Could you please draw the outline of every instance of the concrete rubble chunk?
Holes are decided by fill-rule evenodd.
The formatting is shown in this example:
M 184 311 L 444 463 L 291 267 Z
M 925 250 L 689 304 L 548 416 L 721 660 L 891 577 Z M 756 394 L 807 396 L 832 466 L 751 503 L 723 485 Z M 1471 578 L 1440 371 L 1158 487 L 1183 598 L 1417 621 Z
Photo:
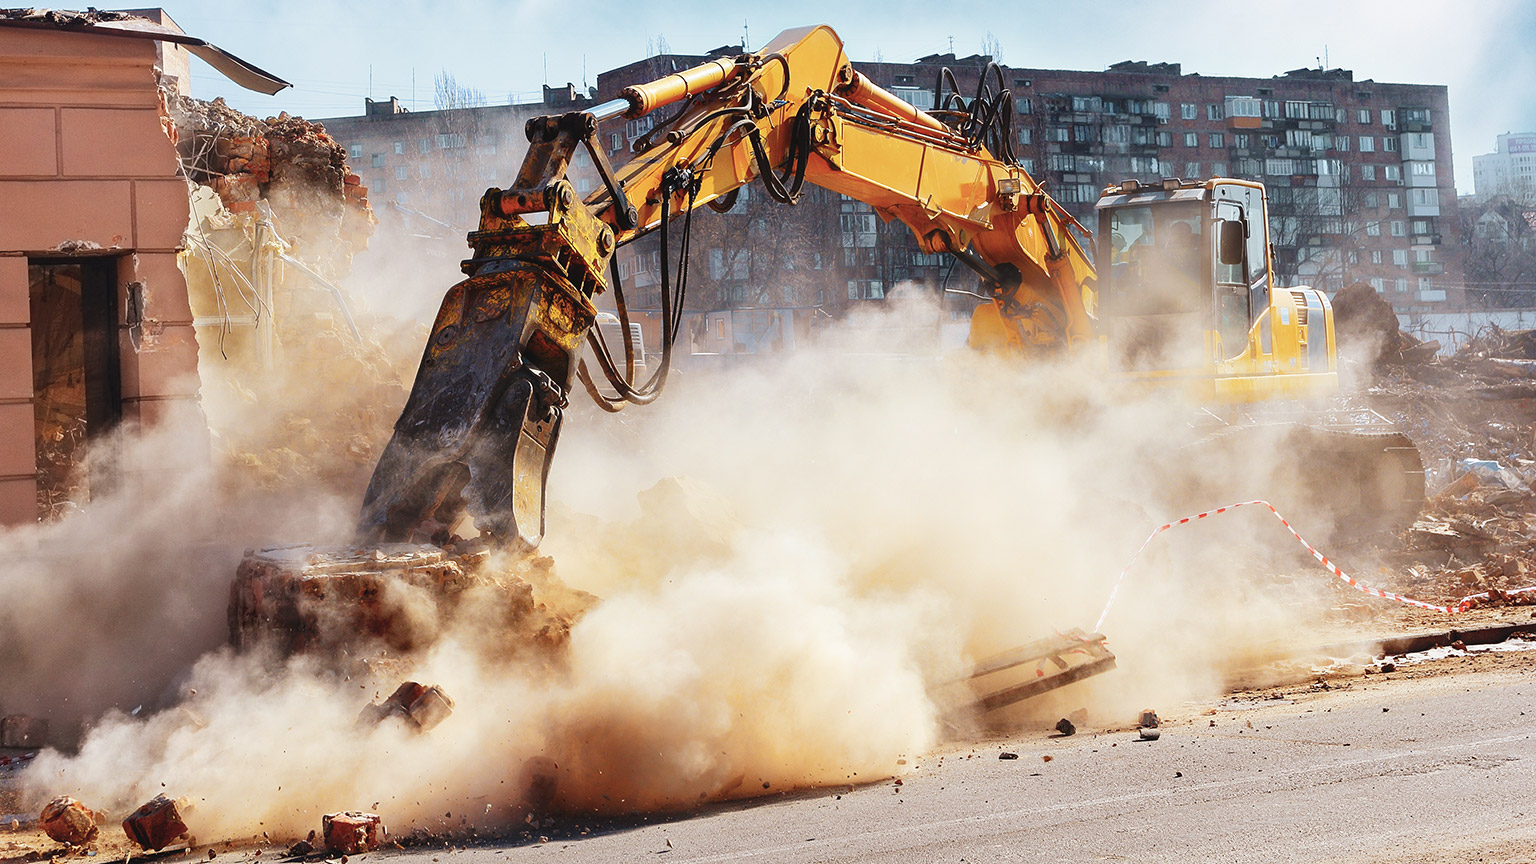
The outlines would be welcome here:
M 557 794 L 559 766 L 554 760 L 543 756 L 534 756 L 525 761 L 522 771 L 520 782 L 527 808 L 534 813 L 545 813 L 551 809 Z
M 72 845 L 82 845 L 95 839 L 98 833 L 95 812 L 71 796 L 58 796 L 44 806 L 39 817 L 39 823 L 47 835 L 57 842 Z
M 7 716 L 0 720 L 0 747 L 17 748 L 39 748 L 47 746 L 49 742 L 49 725 L 47 720 L 19 714 Z
M 1158 728 L 1160 725 L 1160 721 L 1154 709 L 1144 709 L 1140 714 L 1138 722 L 1138 726 L 1142 728 Z
M 1055 726 L 1056 731 L 1063 736 L 1070 736 L 1074 735 L 1076 731 L 1076 727 L 1070 719 L 1066 718 L 1061 718 Z
M 347 811 L 324 815 L 322 819 L 322 830 L 325 846 L 330 852 L 347 855 L 369 851 L 375 848 L 387 832 L 379 815 L 361 811 Z
M 178 803 L 163 795 L 157 795 L 123 820 L 123 828 L 128 837 L 145 850 L 156 851 L 164 848 L 178 838 L 188 833 L 188 827 L 183 820 Z
M 384 702 L 367 705 L 359 715 L 357 725 L 361 727 L 374 725 L 392 716 L 400 718 L 420 731 L 429 731 L 440 723 L 452 713 L 455 703 L 439 685 L 428 686 L 412 681 L 403 682 Z

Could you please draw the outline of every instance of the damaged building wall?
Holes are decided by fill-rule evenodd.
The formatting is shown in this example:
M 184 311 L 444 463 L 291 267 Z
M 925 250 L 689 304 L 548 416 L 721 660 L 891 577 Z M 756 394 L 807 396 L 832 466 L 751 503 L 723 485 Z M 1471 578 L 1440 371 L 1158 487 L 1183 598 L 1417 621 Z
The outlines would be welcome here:
M 181 177 L 166 104 L 187 82 L 160 75 L 163 69 L 186 69 L 185 50 L 175 45 L 77 32 L 0 29 L 0 266 L 0 526 L 37 521 L 40 511 L 39 432 L 46 429 L 49 436 L 98 435 L 119 420 L 153 424 L 180 410 L 197 410 L 197 346 L 185 283 L 176 263 L 189 214 L 187 182 Z M 87 360 L 83 369 L 34 368 L 34 356 L 49 364 L 78 361 L 81 352 L 68 345 L 71 321 L 34 320 L 33 313 L 70 316 L 76 308 L 92 307 L 100 326 L 78 325 Z M 82 376 L 84 391 L 93 393 L 94 408 L 67 404 L 67 387 L 40 409 L 33 385 Z M 39 346 L 33 337 L 62 326 L 66 337 Z M 176 466 L 117 466 L 121 470 L 162 470 Z M 186 459 L 206 458 L 202 453 L 185 452 Z

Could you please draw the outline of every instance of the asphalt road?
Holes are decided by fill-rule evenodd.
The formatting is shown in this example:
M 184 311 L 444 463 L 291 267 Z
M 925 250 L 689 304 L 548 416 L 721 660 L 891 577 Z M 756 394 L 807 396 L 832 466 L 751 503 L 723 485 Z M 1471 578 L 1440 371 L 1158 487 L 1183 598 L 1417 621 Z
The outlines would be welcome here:
M 1521 667 L 1414 679 L 1398 676 L 1355 678 L 1344 691 L 1291 693 L 1284 699 L 1230 700 L 1215 706 L 1190 705 L 1168 718 L 1157 742 L 1140 742 L 1131 729 L 1048 739 L 1043 731 L 942 751 L 905 766 L 901 781 L 756 800 L 664 821 L 624 826 L 573 838 L 552 830 L 547 843 L 374 853 L 374 860 L 452 864 L 507 864 L 524 861 L 793 862 L 1193 861 L 1358 862 L 1536 861 L 1536 677 Z M 998 759 L 1003 750 L 1019 754 L 1016 760 Z

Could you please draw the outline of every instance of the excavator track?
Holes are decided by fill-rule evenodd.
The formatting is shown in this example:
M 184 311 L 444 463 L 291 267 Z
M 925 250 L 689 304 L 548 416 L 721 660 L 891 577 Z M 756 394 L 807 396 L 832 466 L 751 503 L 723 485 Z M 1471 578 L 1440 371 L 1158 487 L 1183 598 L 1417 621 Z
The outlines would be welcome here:
M 1171 486 L 1176 491 L 1174 505 L 1186 509 L 1242 500 L 1262 499 L 1270 502 L 1308 537 L 1322 543 L 1349 543 L 1376 535 L 1406 530 L 1417 518 L 1425 502 L 1425 473 L 1419 450 L 1409 437 L 1387 426 L 1355 428 L 1299 423 L 1281 423 L 1230 427 L 1204 437 L 1182 448 L 1181 464 L 1207 466 Z

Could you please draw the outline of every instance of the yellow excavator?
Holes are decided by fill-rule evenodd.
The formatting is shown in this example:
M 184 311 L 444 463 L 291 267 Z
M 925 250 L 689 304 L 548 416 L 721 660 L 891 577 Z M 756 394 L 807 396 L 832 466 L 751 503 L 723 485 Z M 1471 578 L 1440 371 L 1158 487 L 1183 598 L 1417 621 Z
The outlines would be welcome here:
M 408 543 L 471 515 L 478 531 L 494 543 L 532 551 L 544 535 L 545 484 L 570 391 L 579 383 L 609 412 L 657 399 L 667 381 L 685 302 L 689 226 L 699 207 L 729 210 L 740 187 L 758 181 L 771 198 L 793 205 L 808 182 L 871 204 L 881 217 L 908 225 L 926 253 L 947 253 L 977 272 L 991 302 L 978 307 L 971 326 L 972 347 L 1028 358 L 1097 351 L 1106 353 L 1135 379 L 1196 394 L 1212 406 L 1253 406 L 1322 398 L 1338 387 L 1332 312 L 1324 294 L 1308 288 L 1278 288 L 1271 274 L 1264 188 L 1233 179 L 1121 183 L 1106 190 L 1097 207 L 1098 241 L 1030 176 L 1013 155 L 1012 98 L 996 65 L 986 68 L 974 99 L 950 95 L 939 110 L 921 111 L 855 72 L 836 33 L 821 26 L 786 31 L 758 52 L 723 58 L 622 91 L 617 99 L 585 110 L 528 121 L 529 149 L 512 186 L 487 190 L 462 280 L 446 292 L 410 396 L 367 489 L 358 530 L 363 544 Z M 1359 476 L 1354 497 L 1411 518 L 1422 496 L 1422 469 L 1413 445 L 1397 433 L 1359 429 L 1358 418 L 1336 423 L 1250 422 L 1241 409 L 1209 412 L 1222 439 L 1256 425 L 1288 424 L 1327 435 L 1333 461 Z M 596 371 L 581 358 L 599 314 L 594 299 L 610 291 L 622 334 L 631 331 L 615 250 L 653 231 L 661 234 L 662 327 L 659 363 L 639 375 L 630 338 L 615 355 L 601 338 L 591 340 Z M 991 709 L 1113 667 L 1101 636 L 1076 631 L 981 661 L 978 676 L 1012 672 L 1019 681 L 988 693 L 980 704 Z M 621 168 L 614 170 L 597 138 L 600 123 L 666 112 Z M 578 148 L 585 149 L 603 182 L 583 201 L 566 175 Z

